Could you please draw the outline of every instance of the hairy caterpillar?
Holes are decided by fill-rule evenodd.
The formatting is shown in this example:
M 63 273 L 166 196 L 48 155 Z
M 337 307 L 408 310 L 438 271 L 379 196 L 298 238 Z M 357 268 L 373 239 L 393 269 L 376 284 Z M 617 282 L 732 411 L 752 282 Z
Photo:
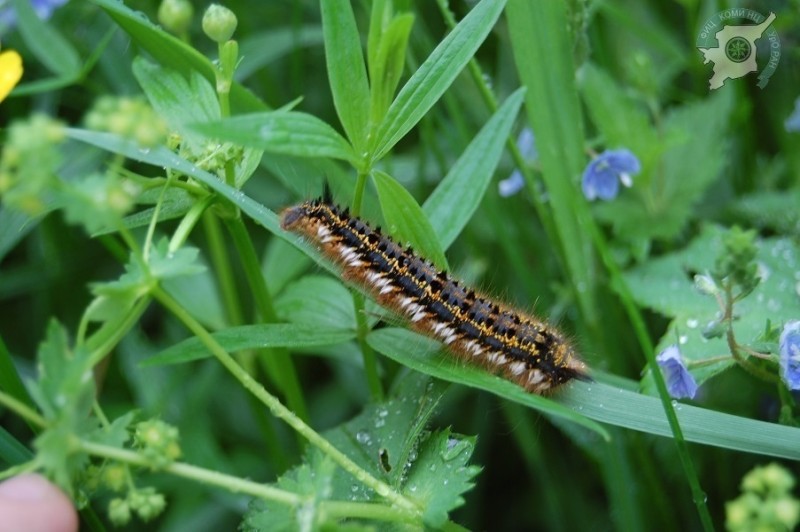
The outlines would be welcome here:
M 325 255 L 341 268 L 342 279 L 359 288 L 383 306 L 405 317 L 414 330 L 443 342 L 452 353 L 462 359 L 481 364 L 491 371 L 499 373 L 533 393 L 546 393 L 574 378 L 586 379 L 586 367 L 564 335 L 547 323 L 477 293 L 415 254 L 410 247 L 405 249 L 376 229 L 324 199 L 317 199 L 286 208 L 281 215 L 281 228 L 304 235 L 320 247 Z

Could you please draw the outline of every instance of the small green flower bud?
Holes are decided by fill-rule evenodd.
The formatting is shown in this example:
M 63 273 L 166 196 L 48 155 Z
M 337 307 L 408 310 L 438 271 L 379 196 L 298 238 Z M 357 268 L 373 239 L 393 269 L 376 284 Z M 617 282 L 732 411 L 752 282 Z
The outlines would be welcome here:
M 218 43 L 222 43 L 228 41 L 232 36 L 236 28 L 238 23 L 236 15 L 229 9 L 219 4 L 211 4 L 203 15 L 202 23 L 202 27 L 205 34 L 214 41 Z
M 707 274 L 697 274 L 694 278 L 694 283 L 695 287 L 701 294 L 708 295 L 714 295 L 720 293 L 720 288 L 711 276 Z
M 783 498 L 775 502 L 774 510 L 776 519 L 785 526 L 787 530 L 791 530 L 800 520 L 800 501 L 788 498 Z
M 108 509 L 108 514 L 109 518 L 115 526 L 122 526 L 129 523 L 131 517 L 130 508 L 126 500 L 119 498 L 115 498 L 110 501 Z
M 166 29 L 172 33 L 178 35 L 182 35 L 187 31 L 192 19 L 194 12 L 192 4 L 187 0 L 163 0 L 159 7 L 157 15 L 159 23 Z
M 125 487 L 127 480 L 127 472 L 125 466 L 118 464 L 112 464 L 114 465 L 109 465 L 103 469 L 102 477 L 103 481 L 111 490 L 116 492 L 120 491 Z
M 158 516 L 164 510 L 166 503 L 163 494 L 156 492 L 154 488 L 149 487 L 131 493 L 129 497 L 131 507 L 143 521 L 148 521 Z

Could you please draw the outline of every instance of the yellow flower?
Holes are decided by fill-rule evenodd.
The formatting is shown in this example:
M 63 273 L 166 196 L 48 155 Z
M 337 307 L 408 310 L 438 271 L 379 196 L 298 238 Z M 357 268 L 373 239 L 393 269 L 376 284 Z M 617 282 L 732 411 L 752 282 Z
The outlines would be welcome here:
M 15 50 L 9 50 L 4 52 L 0 53 L 0 101 L 4 100 L 6 97 L 21 79 L 23 71 L 21 56 Z

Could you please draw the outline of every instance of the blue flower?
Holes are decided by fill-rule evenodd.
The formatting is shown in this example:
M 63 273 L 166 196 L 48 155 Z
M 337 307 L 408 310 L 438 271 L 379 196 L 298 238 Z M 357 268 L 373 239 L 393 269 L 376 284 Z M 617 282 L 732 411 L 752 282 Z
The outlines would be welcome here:
M 66 3 L 69 0 L 29 0 L 38 17 L 43 20 L 49 19 L 54 10 Z M 15 25 L 16 23 L 16 12 L 12 6 L 5 6 L 5 2 L 0 1 L 0 5 L 5 7 L 0 8 L 0 35 L 2 35 L 3 31 Z
M 781 374 L 783 379 L 790 390 L 800 390 L 800 321 L 795 320 L 786 323 L 780 337 L 780 348 L 779 346 Z
M 785 122 L 785 129 L 789 132 L 800 132 L 800 97 L 798 97 L 795 102 L 795 107 L 792 113 L 789 117 Z
M 619 189 L 619 182 L 629 188 L 632 184 L 631 174 L 638 174 L 642 167 L 636 156 L 630 151 L 625 149 L 607 150 L 590 162 L 583 174 L 582 185 L 584 195 L 589 201 L 598 198 L 605 200 L 611 200 L 617 196 Z
M 538 152 L 535 145 L 535 138 L 532 130 L 526 127 L 520 133 L 517 140 L 517 145 L 523 157 L 529 162 L 535 161 L 538 157 Z M 517 168 L 508 178 L 503 180 L 498 183 L 499 196 L 506 197 L 516 194 L 524 187 L 524 179 L 522 174 Z
M 677 399 L 686 398 L 693 398 L 696 394 L 698 387 L 695 379 L 687 369 L 682 359 L 679 348 L 673 344 L 665 349 L 656 357 L 656 361 L 663 371 L 670 396 Z

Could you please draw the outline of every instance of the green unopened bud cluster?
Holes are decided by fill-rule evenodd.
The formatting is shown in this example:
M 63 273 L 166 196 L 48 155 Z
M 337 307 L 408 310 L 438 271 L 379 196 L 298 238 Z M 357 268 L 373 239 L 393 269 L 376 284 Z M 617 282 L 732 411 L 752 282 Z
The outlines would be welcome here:
M 108 509 L 109 519 L 117 526 L 122 526 L 129 523 L 133 512 L 143 521 L 148 521 L 156 517 L 164 510 L 166 503 L 163 494 L 156 492 L 153 487 L 143 488 L 144 489 L 131 490 L 125 498 L 115 498 L 110 501 Z
M 87 114 L 85 120 L 87 128 L 99 131 L 110 132 L 134 140 L 141 146 L 148 147 L 163 144 L 167 135 L 167 127 L 163 120 L 155 112 L 145 99 L 138 97 L 119 97 L 106 95 L 99 98 L 93 107 Z
M 8 129 L 5 145 L 0 156 L 0 193 L 4 204 L 32 215 L 41 214 L 46 208 L 43 198 L 45 190 L 51 187 L 61 160 L 59 145 L 65 137 L 63 124 L 45 115 L 36 114 L 27 119 L 13 122 Z
M 734 225 L 723 237 L 723 250 L 717 258 L 713 274 L 714 278 L 720 281 L 727 279 L 735 286 L 739 287 L 739 297 L 749 294 L 759 283 L 758 266 L 755 260 L 757 253 L 757 248 L 755 243 L 756 233 L 753 229 L 746 231 Z
M 791 495 L 791 491 L 795 484 L 795 479 L 787 470 L 774 462 L 765 466 L 755 468 L 745 475 L 741 483 L 742 495 L 726 504 L 726 529 L 733 532 L 787 530 L 795 530 L 800 521 L 800 501 Z
M 199 146 L 188 146 L 186 150 L 182 151 L 182 156 L 191 161 L 199 168 L 215 174 L 219 177 L 224 180 L 226 164 L 230 163 L 237 165 L 242 161 L 244 154 L 243 148 L 231 143 L 207 142 Z
M 179 437 L 178 429 L 160 420 L 149 420 L 137 424 L 134 436 L 134 444 L 149 461 L 154 469 L 166 467 L 180 457 L 181 451 L 178 441 Z
M 67 222 L 83 225 L 90 234 L 105 230 L 116 229 L 121 220 L 132 208 L 141 190 L 139 186 L 128 180 L 122 179 L 111 173 L 89 175 L 83 179 L 64 185 L 59 192 L 59 196 L 64 200 L 62 205 Z

